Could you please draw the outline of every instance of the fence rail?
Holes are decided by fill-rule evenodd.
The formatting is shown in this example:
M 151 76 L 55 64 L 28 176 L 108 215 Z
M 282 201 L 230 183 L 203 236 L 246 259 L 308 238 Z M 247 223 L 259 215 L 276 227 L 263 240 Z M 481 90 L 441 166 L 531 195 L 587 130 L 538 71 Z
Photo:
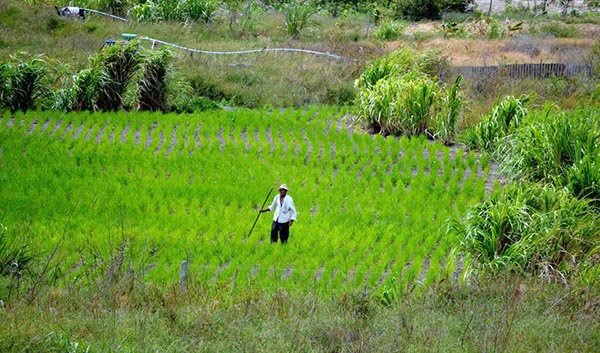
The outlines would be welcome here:
M 442 78 L 450 77 L 451 78 L 461 75 L 466 78 L 491 78 L 496 77 L 519 78 L 537 78 L 560 77 L 570 77 L 579 75 L 587 77 L 592 76 L 594 72 L 593 66 L 587 65 L 568 63 L 529 63 L 527 64 L 510 64 L 491 66 L 469 66 L 451 67 L 442 73 Z

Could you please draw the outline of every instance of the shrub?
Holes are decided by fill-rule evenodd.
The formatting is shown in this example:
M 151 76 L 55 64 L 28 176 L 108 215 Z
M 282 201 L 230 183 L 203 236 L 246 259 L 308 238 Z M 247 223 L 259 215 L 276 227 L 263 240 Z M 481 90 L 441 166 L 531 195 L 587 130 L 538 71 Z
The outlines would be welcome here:
M 418 53 L 410 49 L 404 48 L 385 55 L 368 64 L 359 77 L 355 82 L 355 87 L 359 89 L 368 88 L 374 86 L 379 80 L 408 73 L 414 70 L 427 74 L 433 79 L 437 77 L 448 65 L 448 61 L 446 57 L 442 55 L 440 51 L 434 50 Z
M 167 100 L 167 91 L 169 75 L 169 67 L 172 54 L 167 49 L 163 49 L 157 52 L 149 52 L 142 67 L 142 77 L 138 85 L 138 109 L 143 111 L 147 110 L 154 111 L 167 111 L 168 107 Z
M 406 27 L 406 23 L 397 21 L 385 21 L 380 24 L 376 29 L 374 33 L 375 38 L 382 40 L 394 40 L 399 38 L 403 33 Z
M 209 98 L 198 96 L 189 82 L 178 77 L 176 77 L 169 83 L 170 101 L 171 102 L 170 109 L 171 111 L 179 113 L 192 113 L 198 111 L 217 109 L 220 109 L 219 105 Z
M 214 0 L 185 0 L 180 2 L 179 6 L 181 6 L 183 15 L 186 20 L 197 21 L 199 20 L 203 22 L 208 23 L 212 18 L 219 5 L 219 2 Z
M 595 205 L 600 206 L 600 139 L 600 122 L 597 118 L 598 114 L 597 110 L 589 111 L 575 111 L 570 113 L 552 114 L 548 111 L 544 114 L 534 116 L 529 119 L 529 123 L 515 133 L 501 151 L 503 169 L 507 171 L 511 177 L 529 181 L 550 183 L 559 187 L 567 187 L 576 197 L 590 198 Z
M 462 99 L 460 96 L 460 85 L 462 81 L 462 76 L 459 75 L 455 81 L 448 90 L 443 98 L 442 111 L 439 117 L 439 125 L 437 129 L 436 137 L 441 139 L 446 144 L 450 144 L 454 142 L 456 135 L 457 124 L 458 124 L 461 114 L 462 108 Z
M 579 266 L 594 251 L 594 246 L 600 239 L 600 217 L 589 207 L 588 202 L 576 199 L 563 189 L 535 184 L 525 184 L 511 187 L 501 193 L 494 195 L 488 200 L 469 209 L 461 223 L 453 222 L 448 232 L 456 232 L 462 239 L 459 249 L 466 255 L 466 263 L 474 269 L 480 269 L 494 273 L 507 269 L 533 273 L 546 277 L 565 277 L 578 271 Z
M 398 0 L 394 5 L 394 9 L 397 17 L 413 21 L 417 21 L 423 19 L 430 19 L 435 20 L 441 18 L 441 9 L 437 1 L 433 0 Z
M 553 36 L 557 38 L 580 38 L 581 34 L 576 27 L 555 22 L 545 23 L 541 25 L 538 30 L 540 34 L 549 35 Z M 536 31 L 534 28 L 534 34 Z
M 444 94 L 452 92 L 443 92 L 436 82 L 437 73 L 444 65 L 445 59 L 436 52 L 429 52 L 419 55 L 408 49 L 402 49 L 378 59 L 366 67 L 362 74 L 355 82 L 355 86 L 358 90 L 357 102 L 359 111 L 359 118 L 370 131 L 376 133 L 411 136 L 425 134 L 430 137 L 443 135 L 435 129 L 444 126 L 446 137 L 450 139 L 453 134 L 451 124 L 455 123 L 449 118 L 455 118 L 459 112 L 455 109 L 451 112 L 447 109 L 445 118 L 438 114 L 443 110 L 442 104 L 452 102 L 456 109 L 460 109 L 457 92 L 453 99 L 444 98 Z M 445 119 L 445 123 L 440 124 L 439 119 Z M 458 85 L 454 88 L 458 90 Z
M 10 63 L 0 63 L 0 108 L 5 107 L 10 107 L 10 98 L 12 95 L 12 88 L 11 83 L 12 69 Z
M 516 129 L 527 114 L 526 104 L 530 97 L 524 96 L 517 98 L 508 95 L 504 100 L 493 107 L 492 112 L 474 127 L 468 130 L 465 134 L 463 142 L 470 148 L 475 148 L 489 152 L 495 152 L 502 140 Z
M 100 72 L 99 87 L 99 92 L 96 103 L 97 107 L 103 111 L 114 111 L 122 108 L 125 91 L 127 87 L 134 77 L 140 66 L 142 59 L 137 42 L 132 41 L 128 43 L 118 43 L 112 46 L 105 47 L 102 52 L 92 58 L 94 68 Z
M 43 80 L 47 72 L 46 63 L 43 59 L 37 57 L 28 61 L 24 61 L 15 57 L 11 57 L 12 62 L 0 64 L 0 106 L 9 107 L 13 112 L 19 110 L 25 111 L 29 109 L 36 109 L 36 100 L 46 93 L 47 87 Z
M 294 1 L 284 5 L 279 10 L 284 14 L 285 20 L 285 25 L 287 33 L 293 38 L 297 38 L 300 33 L 308 23 L 309 18 L 316 12 L 314 8 L 310 5 L 305 3 L 299 2 Z
M 361 91 L 359 95 L 359 105 L 360 117 L 370 130 L 376 133 L 412 136 L 425 133 L 430 127 L 435 115 L 439 94 L 439 87 L 425 75 L 416 71 L 408 74 L 378 81 L 372 88 Z

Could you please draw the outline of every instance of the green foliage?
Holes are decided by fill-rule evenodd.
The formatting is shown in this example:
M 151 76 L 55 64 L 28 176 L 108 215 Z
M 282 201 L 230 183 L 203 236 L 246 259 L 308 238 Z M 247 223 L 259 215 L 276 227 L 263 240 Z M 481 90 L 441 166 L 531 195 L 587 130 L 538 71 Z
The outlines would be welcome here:
M 135 40 L 124 44 L 120 43 L 106 47 L 92 59 L 93 68 L 101 73 L 99 83 L 99 93 L 97 98 L 96 105 L 101 111 L 114 111 L 122 108 L 125 91 L 132 80 L 138 71 L 143 60 L 139 51 L 138 43 Z
M 490 199 L 471 208 L 461 223 L 454 223 L 450 230 L 458 233 L 463 240 L 460 246 L 470 264 L 476 268 L 495 273 L 508 269 L 532 273 L 548 278 L 569 278 L 579 270 L 578 266 L 584 263 L 600 239 L 600 217 L 589 205 L 587 201 L 578 200 L 564 190 L 536 184 L 524 184 L 510 187 L 501 193 L 496 194 Z
M 467 11 L 472 7 L 474 6 L 475 2 L 472 0 L 440 0 L 439 3 L 439 7 L 444 11 L 454 11 L 462 13 Z
M 47 87 L 44 79 L 47 73 L 46 61 L 38 56 L 28 61 L 13 55 L 10 62 L 0 63 L 0 107 L 7 107 L 14 112 L 18 110 L 24 111 L 37 108 L 37 100 L 43 96 L 47 91 Z
M 396 0 L 393 5 L 395 13 L 398 18 L 402 18 L 413 21 L 417 21 L 423 19 L 428 19 L 435 20 L 441 18 L 441 9 L 438 1 L 434 0 Z
M 12 67 L 9 63 L 3 62 L 5 63 L 0 63 L 0 108 L 6 107 L 10 107 L 10 99 L 12 96 L 12 87 L 11 83 L 12 71 Z
M 185 80 L 179 77 L 178 77 L 171 81 L 168 88 L 170 99 L 170 105 L 169 110 L 178 113 L 191 113 L 209 110 L 220 109 L 220 106 L 213 99 L 213 97 L 208 97 L 198 92 L 192 84 Z M 220 102 L 223 99 L 219 99 Z
M 375 133 L 412 136 L 425 133 L 431 125 L 439 97 L 439 88 L 425 74 L 408 74 L 378 81 L 371 89 L 361 91 L 359 95 L 359 114 L 370 130 Z
M 434 130 L 438 123 L 438 118 L 446 120 L 445 128 L 450 129 L 448 113 L 443 117 L 437 116 L 442 110 L 442 102 L 455 104 L 457 110 L 460 106 L 455 99 L 448 100 L 443 97 L 444 93 L 433 79 L 446 60 L 435 52 L 429 52 L 419 55 L 406 48 L 392 53 L 376 60 L 367 66 L 355 83 L 358 93 L 357 103 L 359 111 L 359 118 L 369 130 L 376 133 L 412 136 L 424 134 L 430 136 L 439 135 Z M 446 137 L 450 137 L 451 133 L 446 129 Z M 450 115 L 455 116 L 458 112 L 454 110 Z
M 376 28 L 373 34 L 377 39 L 386 41 L 399 39 L 402 36 L 407 24 L 405 22 L 395 21 L 384 21 Z
M 578 29 L 574 26 L 570 25 L 566 25 L 559 22 L 552 22 L 548 23 L 543 23 L 538 26 L 533 26 L 530 30 L 531 34 L 546 35 L 550 35 L 557 38 L 581 38 L 582 36 Z
M 153 22 L 166 20 L 183 22 L 194 21 L 200 21 L 207 23 L 212 19 L 220 3 L 214 0 L 155 0 L 157 1 L 140 2 L 132 5 L 129 11 L 130 18 L 136 21 L 143 22 Z
M 161 49 L 160 51 L 148 53 L 142 65 L 142 76 L 138 85 L 138 109 L 144 111 L 144 110 L 157 111 L 168 111 L 167 92 L 169 76 L 170 64 L 172 56 L 171 52 L 165 49 Z
M 292 1 L 292 2 L 285 4 L 281 6 L 280 11 L 284 14 L 286 31 L 292 38 L 297 38 L 302 30 L 306 27 L 311 16 L 317 13 L 313 6 L 307 3 L 302 2 Z
M 516 132 L 509 140 L 501 150 L 502 164 L 511 177 L 522 180 L 537 182 L 551 183 L 557 187 L 566 187 L 577 197 L 587 198 L 597 205 L 600 198 L 600 124 L 597 110 L 592 109 L 565 113 L 555 114 L 548 111 L 544 114 L 539 114 L 528 118 L 528 123 Z
M 518 98 L 508 96 L 502 101 L 494 106 L 491 113 L 489 114 L 475 126 L 466 131 L 464 137 L 464 141 L 469 148 L 475 148 L 489 152 L 495 152 L 502 141 L 516 130 L 527 114 L 527 110 L 526 105 L 529 100 L 528 96 L 522 96 Z
M 460 85 L 463 78 L 459 75 L 444 96 L 443 109 L 440 115 L 439 122 L 439 126 L 437 129 L 437 138 L 439 138 L 446 144 L 452 144 L 455 140 L 457 132 L 457 125 L 461 117 L 463 100 L 460 94 Z
M 183 14 L 187 20 L 197 21 L 199 20 L 207 24 L 212 18 L 215 12 L 218 8 L 221 2 L 214 0 L 185 0 L 179 2 L 182 9 Z
M 85 68 L 73 77 L 73 81 L 69 83 L 67 87 L 61 89 L 55 94 L 53 99 L 52 110 L 65 111 L 65 112 L 74 111 L 92 111 L 96 109 L 96 104 L 99 93 L 99 88 L 101 73 L 97 68 Z
M 0 276 L 3 276 L 15 278 L 21 278 L 30 268 L 33 258 L 31 250 L 27 244 L 18 243 L 14 235 L 10 235 L 7 228 L 2 224 L 0 224 Z

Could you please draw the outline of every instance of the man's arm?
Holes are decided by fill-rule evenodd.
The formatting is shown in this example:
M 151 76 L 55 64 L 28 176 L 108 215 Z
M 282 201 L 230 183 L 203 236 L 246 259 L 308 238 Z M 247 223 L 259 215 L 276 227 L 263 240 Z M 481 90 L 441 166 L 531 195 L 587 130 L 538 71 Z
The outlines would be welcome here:
M 297 214 L 294 203 L 292 198 L 291 197 L 289 201 L 290 203 L 289 207 L 290 206 L 292 214 L 290 220 L 289 224 L 290 226 L 293 224 L 297 217 Z
M 272 209 L 276 207 L 276 203 L 277 195 L 272 202 L 267 208 L 263 209 L 260 210 L 261 213 L 268 212 L 272 210 Z

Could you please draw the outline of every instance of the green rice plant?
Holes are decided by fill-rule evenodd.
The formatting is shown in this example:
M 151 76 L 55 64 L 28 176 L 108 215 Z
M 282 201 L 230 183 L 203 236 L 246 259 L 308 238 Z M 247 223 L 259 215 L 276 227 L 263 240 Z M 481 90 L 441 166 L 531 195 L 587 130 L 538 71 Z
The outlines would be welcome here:
M 162 48 L 160 51 L 147 53 L 142 66 L 142 76 L 138 84 L 138 110 L 160 111 L 164 112 L 168 110 L 167 94 L 170 66 L 170 62 L 172 55 L 170 51 Z

